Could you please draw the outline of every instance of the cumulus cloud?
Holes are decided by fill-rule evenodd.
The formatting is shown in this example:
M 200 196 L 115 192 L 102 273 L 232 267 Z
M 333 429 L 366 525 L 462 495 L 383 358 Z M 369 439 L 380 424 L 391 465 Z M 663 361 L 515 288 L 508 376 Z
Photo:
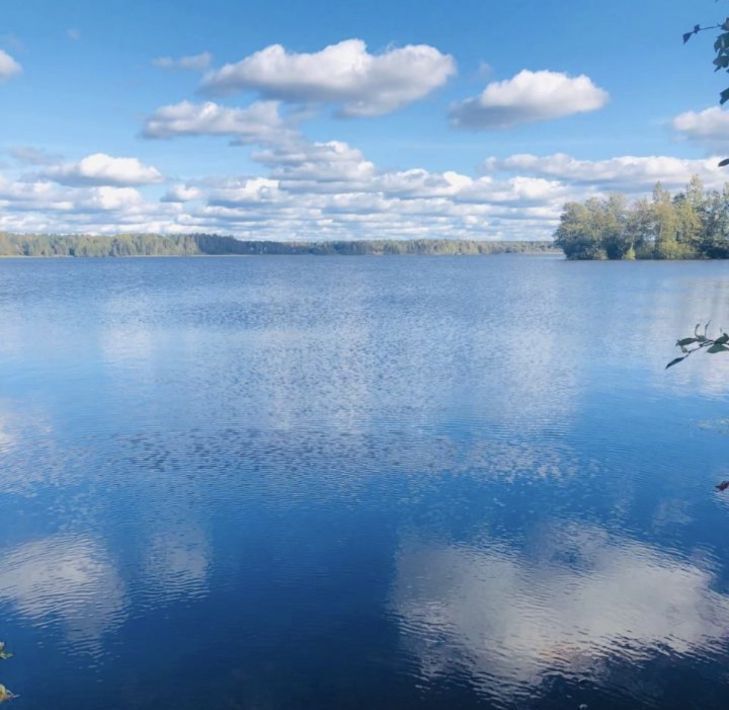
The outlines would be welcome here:
M 474 130 L 484 130 L 506 128 L 516 125 L 559 118 L 574 114 L 594 111 L 603 107 L 608 101 L 608 93 L 594 84 L 590 78 L 585 75 L 573 77 L 560 72 L 523 70 L 511 79 L 490 83 L 479 96 L 467 99 L 452 106 L 450 113 L 451 122 L 454 126 Z
M 171 186 L 170 188 L 160 200 L 164 202 L 179 203 L 190 201 L 200 197 L 202 193 L 199 188 L 182 184 Z
M 179 69 L 183 70 L 204 71 L 211 65 L 213 57 L 210 52 L 206 51 L 195 55 L 183 56 L 178 58 L 166 57 L 159 57 L 153 60 L 153 64 L 158 67 L 163 69 L 174 70 Z
M 215 93 L 228 93 L 244 90 L 256 91 L 265 97 L 294 102 L 334 104 L 339 107 L 339 114 L 347 117 L 380 115 L 391 112 L 422 98 L 445 83 L 456 71 L 455 59 L 428 45 L 409 45 L 399 48 L 391 48 L 379 54 L 371 54 L 362 40 L 350 39 L 326 47 L 320 51 L 311 53 L 288 52 L 282 45 L 272 45 L 249 56 L 236 63 L 228 64 L 207 74 L 202 85 L 203 90 Z
M 295 141 L 281 143 L 263 151 L 253 154 L 257 161 L 271 168 L 273 178 L 280 180 L 286 188 L 296 191 L 335 191 L 354 186 L 366 190 L 371 189 L 369 184 L 377 172 L 373 163 L 365 159 L 361 151 L 341 141 L 313 142 L 300 139 Z
M 275 201 L 281 197 L 278 181 L 266 178 L 252 178 L 232 183 L 220 189 L 212 190 L 207 200 L 210 205 L 226 206 L 238 206 L 251 205 Z
M 603 160 L 581 160 L 565 154 L 558 153 L 546 156 L 539 156 L 531 154 L 518 154 L 503 158 L 488 158 L 483 165 L 485 172 L 505 171 L 527 173 L 534 175 L 560 179 L 581 185 L 596 187 L 609 190 L 623 190 L 629 192 L 642 192 L 652 188 L 658 181 L 668 187 L 681 187 L 687 184 L 693 175 L 698 175 L 708 186 L 722 185 L 727 175 L 717 166 L 718 158 L 698 159 L 685 159 L 668 156 L 621 156 Z
M 50 168 L 43 173 L 44 177 L 59 183 L 72 186 L 81 185 L 131 186 L 157 183 L 163 181 L 163 176 L 155 167 L 146 165 L 136 158 L 126 157 L 113 157 L 103 153 L 97 153 L 88 156 L 75 163 L 68 163 Z
M 711 145 L 726 146 L 729 142 L 729 112 L 723 110 L 718 107 L 711 107 L 699 112 L 687 111 L 675 117 L 672 122 L 673 128 L 681 137 Z
M 236 142 L 247 143 L 266 142 L 286 129 L 285 123 L 279 114 L 279 103 L 274 101 L 262 101 L 256 102 L 245 108 L 234 108 L 222 106 L 213 102 L 199 104 L 183 101 L 177 104 L 165 106 L 158 109 L 146 120 L 143 130 L 143 136 L 147 138 L 171 138 L 177 136 L 193 136 L 214 135 L 231 137 Z
M 0 82 L 4 81 L 16 76 L 22 72 L 22 67 L 15 59 L 2 49 L 0 49 Z
M 139 206 L 143 204 L 143 198 L 140 192 L 134 188 L 126 187 L 120 187 L 102 186 L 91 189 L 82 201 L 80 207 L 87 209 L 110 211 L 117 211 Z

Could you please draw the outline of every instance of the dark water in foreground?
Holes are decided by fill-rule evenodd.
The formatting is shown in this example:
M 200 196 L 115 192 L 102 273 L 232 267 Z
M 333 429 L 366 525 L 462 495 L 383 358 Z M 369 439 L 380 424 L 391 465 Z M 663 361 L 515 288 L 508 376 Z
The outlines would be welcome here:
M 478 258 L 250 258 L 0 261 L 0 636 L 17 655 L 0 665 L 0 681 L 21 695 L 17 710 L 300 708 L 726 708 L 729 701 L 729 494 L 716 494 L 712 486 L 729 475 L 729 358 L 698 356 L 665 373 L 674 340 L 705 318 L 729 328 L 729 263 L 568 263 L 548 256 Z

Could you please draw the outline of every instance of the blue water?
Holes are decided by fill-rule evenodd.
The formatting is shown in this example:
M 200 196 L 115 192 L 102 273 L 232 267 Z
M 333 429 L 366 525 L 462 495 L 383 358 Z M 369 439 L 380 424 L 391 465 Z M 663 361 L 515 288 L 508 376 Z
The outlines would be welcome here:
M 729 265 L 724 263 L 569 263 L 555 257 L 503 256 L 478 258 L 316 257 L 0 261 L 0 637 L 16 655 L 0 664 L 0 681 L 21 696 L 13 706 L 30 710 L 301 708 L 726 708 L 729 696 L 729 496 L 713 489 L 729 472 L 729 357 L 698 355 L 666 372 L 674 341 L 705 319 L 729 327 Z

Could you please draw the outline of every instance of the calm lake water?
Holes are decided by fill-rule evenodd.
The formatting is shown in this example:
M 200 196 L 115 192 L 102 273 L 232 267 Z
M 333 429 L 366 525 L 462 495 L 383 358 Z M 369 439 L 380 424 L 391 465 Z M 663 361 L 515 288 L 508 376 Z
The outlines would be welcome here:
M 729 496 L 713 489 L 729 472 L 729 357 L 698 355 L 666 372 L 674 341 L 705 319 L 729 327 L 729 263 L 570 263 L 554 257 L 501 256 L 480 258 L 316 257 L 0 261 L 0 637 L 16 655 L 0 665 L 0 681 L 22 696 L 14 706 L 31 710 L 302 708 L 726 708 L 729 697 Z

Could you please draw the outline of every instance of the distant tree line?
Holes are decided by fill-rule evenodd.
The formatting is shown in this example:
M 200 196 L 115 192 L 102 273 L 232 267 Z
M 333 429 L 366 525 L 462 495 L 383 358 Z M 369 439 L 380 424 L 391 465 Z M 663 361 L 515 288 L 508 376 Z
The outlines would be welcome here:
M 623 194 L 611 195 L 605 199 L 591 198 L 584 202 L 570 202 L 565 205 L 555 236 L 555 244 L 562 249 L 569 259 L 652 259 L 729 258 L 729 183 L 721 191 L 705 190 L 700 180 L 694 176 L 685 190 L 673 195 L 657 184 L 650 199 L 639 199 L 630 203 Z
M 183 256 L 206 255 L 305 255 L 483 255 L 503 253 L 546 252 L 554 250 L 554 244 L 548 241 L 536 242 L 526 241 L 512 242 L 449 240 L 389 240 L 298 242 L 258 241 L 242 241 L 232 237 L 204 234 L 180 235 L 131 234 L 112 237 L 97 236 L 39 235 L 0 234 L 0 256 L 65 257 Z

